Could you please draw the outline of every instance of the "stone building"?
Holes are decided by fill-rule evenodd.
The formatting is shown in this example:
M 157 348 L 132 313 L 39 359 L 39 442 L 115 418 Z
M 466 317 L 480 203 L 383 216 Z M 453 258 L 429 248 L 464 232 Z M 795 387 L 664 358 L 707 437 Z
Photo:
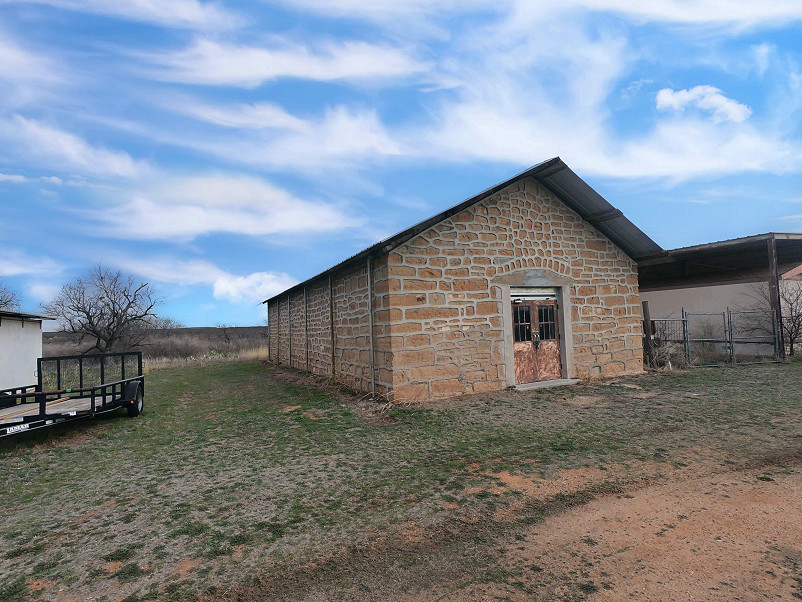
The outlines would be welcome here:
M 536 166 L 394 236 L 375 245 L 320 274 L 265 301 L 268 306 L 270 360 L 331 378 L 348 386 L 393 400 L 417 401 L 496 390 L 525 383 L 558 379 L 611 377 L 642 372 L 642 322 L 638 285 L 637 262 L 662 254 L 662 249 L 557 158 Z

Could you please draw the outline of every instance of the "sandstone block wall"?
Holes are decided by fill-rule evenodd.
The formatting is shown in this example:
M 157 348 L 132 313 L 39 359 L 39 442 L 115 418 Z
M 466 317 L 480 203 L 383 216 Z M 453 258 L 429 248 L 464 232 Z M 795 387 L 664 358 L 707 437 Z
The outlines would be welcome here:
M 334 370 L 337 380 L 355 389 L 365 391 L 370 389 L 370 356 L 368 297 L 368 281 L 366 264 L 338 278 L 333 284 L 335 343 Z
M 305 326 L 306 322 L 303 291 L 299 291 L 289 296 L 288 311 L 289 315 L 290 333 L 289 341 L 290 345 L 290 367 L 301 369 L 306 369 L 306 330 Z
M 309 371 L 315 374 L 323 376 L 332 376 L 332 349 L 331 345 L 332 337 L 330 314 L 330 293 L 327 278 L 312 284 L 307 291 L 307 300 L 309 347 Z
M 525 179 L 439 223 L 373 262 L 374 359 L 377 392 L 394 400 L 420 400 L 496 390 L 513 384 L 514 374 L 509 373 L 511 325 L 505 323 L 505 292 L 515 282 L 524 282 L 533 274 L 563 288 L 571 337 L 560 344 L 571 347 L 573 359 L 568 376 L 584 378 L 606 377 L 642 372 L 641 312 L 635 262 L 534 179 Z M 288 366 L 291 349 L 293 366 L 328 376 L 356 389 L 369 392 L 371 377 L 369 294 L 367 264 L 361 264 L 341 273 L 309 283 L 305 305 L 302 290 L 274 299 L 269 306 L 271 359 Z M 309 361 L 307 369 L 304 341 L 308 339 Z
M 501 286 L 516 274 L 553 274 L 555 282 L 569 283 L 572 341 L 561 341 L 561 345 L 573 345 L 574 372 L 580 379 L 642 372 L 641 314 L 635 262 L 536 181 L 530 178 L 512 186 L 430 228 L 389 254 L 388 294 L 384 299 L 392 334 L 390 344 L 393 351 L 393 399 L 421 400 L 499 389 L 512 383 L 513 375 L 507 373 L 507 367 Z
M 331 378 L 359 391 L 371 391 L 370 326 L 368 277 L 366 263 L 347 272 L 319 279 L 307 285 L 305 298 L 303 288 L 281 296 L 271 302 L 268 307 L 271 361 Z M 377 394 L 386 395 L 388 391 L 390 357 L 381 347 L 388 328 L 374 312 L 374 359 L 376 387 Z M 372 270 L 379 282 L 386 281 L 386 260 L 374 262 Z M 374 304 L 379 296 L 374 285 Z

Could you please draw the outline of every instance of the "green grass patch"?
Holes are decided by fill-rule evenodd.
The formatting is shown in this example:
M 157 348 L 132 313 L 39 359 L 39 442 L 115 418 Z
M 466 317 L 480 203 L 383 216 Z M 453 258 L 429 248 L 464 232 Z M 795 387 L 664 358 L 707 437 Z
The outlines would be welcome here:
M 337 559 L 344 549 L 369 547 L 388 534 L 409 531 L 410 541 L 425 541 L 439 529 L 466 529 L 465 540 L 453 550 L 486 544 L 494 534 L 470 530 L 474 516 L 484 520 L 526 498 L 502 487 L 498 472 L 546 478 L 561 470 L 659 461 L 662 467 L 688 466 L 688 455 L 700 449 L 737 464 L 799 451 L 802 422 L 802 400 L 791 392 L 802 390 L 801 364 L 718 368 L 652 375 L 638 379 L 639 391 L 593 383 L 570 389 L 468 397 L 428 408 L 393 407 L 383 412 L 304 376 L 256 361 L 153 371 L 146 376 L 146 411 L 135 420 L 118 413 L 0 440 L 0 455 L 5 469 L 0 504 L 5 513 L 0 532 L 5 551 L 0 576 L 7 598 L 30 578 L 57 570 L 76 581 L 65 585 L 77 598 L 102 597 L 109 576 L 99 572 L 88 575 L 84 567 L 123 562 L 112 576 L 129 588 L 120 594 L 161 599 L 198 597 L 212 587 L 222 591 L 249 578 L 280 576 L 288 566 L 313 566 L 321 558 Z M 556 496 L 513 517 L 518 528 L 540 522 L 548 514 L 585 503 L 596 495 L 616 492 L 617 482 Z M 490 562 L 473 573 L 491 581 L 510 582 L 510 575 L 487 573 Z M 574 395 L 598 396 L 601 402 L 587 405 L 567 404 Z M 365 566 L 392 562 L 386 550 L 367 560 Z M 455 551 L 456 561 L 472 567 L 476 557 Z M 50 565 L 53 549 L 60 550 L 59 567 Z

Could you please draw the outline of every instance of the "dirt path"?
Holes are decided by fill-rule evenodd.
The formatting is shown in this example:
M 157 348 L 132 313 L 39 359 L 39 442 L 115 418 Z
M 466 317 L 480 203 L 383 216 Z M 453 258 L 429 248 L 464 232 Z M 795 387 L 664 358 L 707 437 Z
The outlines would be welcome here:
M 753 600 L 802 598 L 802 471 L 795 469 L 754 469 L 657 484 L 622 495 L 605 497 L 559 514 L 525 530 L 504 549 L 502 568 L 510 577 L 505 584 L 473 585 L 458 591 L 433 593 L 438 599 L 575 599 L 577 593 L 592 600 Z

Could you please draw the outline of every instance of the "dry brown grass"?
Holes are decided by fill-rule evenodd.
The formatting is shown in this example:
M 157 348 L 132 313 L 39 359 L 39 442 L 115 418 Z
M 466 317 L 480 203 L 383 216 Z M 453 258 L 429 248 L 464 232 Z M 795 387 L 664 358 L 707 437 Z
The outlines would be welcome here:
M 133 350 L 143 351 L 144 373 L 154 370 L 192 366 L 204 366 L 214 363 L 241 361 L 255 361 L 267 359 L 268 353 L 266 331 L 265 327 L 206 327 L 202 328 L 190 328 L 155 330 L 149 333 L 139 348 Z M 89 345 L 70 333 L 45 333 L 43 353 L 45 357 L 69 355 L 77 355 L 85 352 Z M 125 351 L 129 349 L 120 349 L 116 351 Z
M 215 363 L 221 363 L 239 361 L 253 361 L 266 360 L 268 356 L 268 345 L 257 347 L 240 349 L 236 352 L 222 353 L 212 352 L 197 356 L 181 357 L 155 357 L 147 355 L 143 358 L 143 369 L 146 374 L 150 371 L 171 368 L 177 368 L 191 366 L 206 366 Z

